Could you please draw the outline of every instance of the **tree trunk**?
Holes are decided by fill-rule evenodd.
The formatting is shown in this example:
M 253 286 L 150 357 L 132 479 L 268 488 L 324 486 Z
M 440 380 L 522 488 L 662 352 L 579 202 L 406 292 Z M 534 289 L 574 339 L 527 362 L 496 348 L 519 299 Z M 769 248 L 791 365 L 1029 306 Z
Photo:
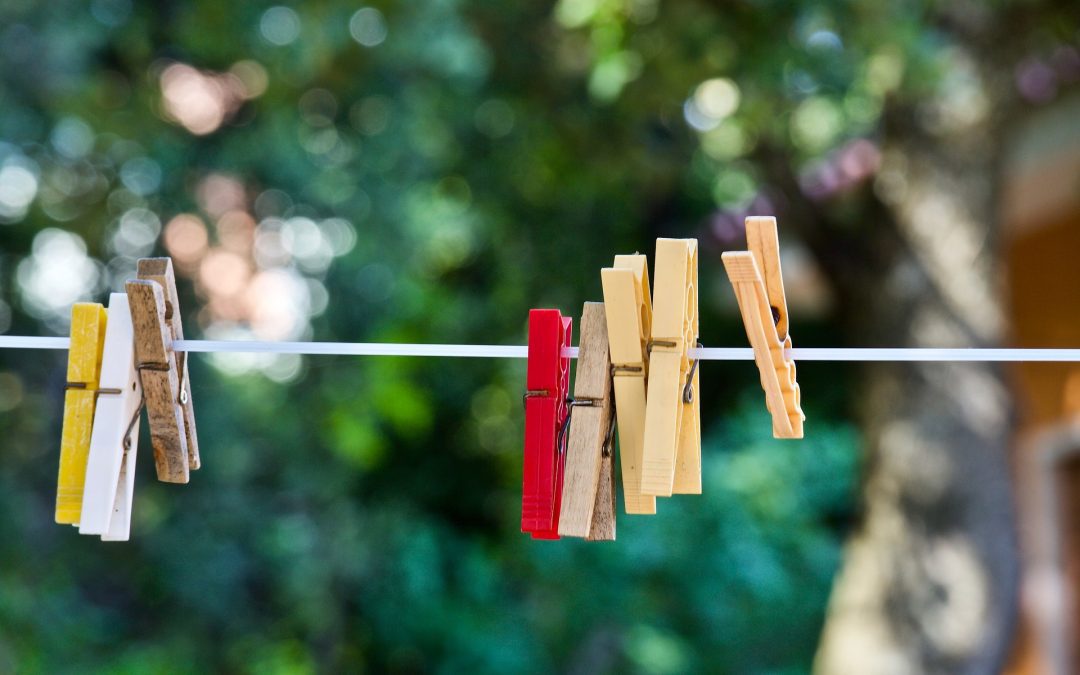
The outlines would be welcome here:
M 866 364 L 858 398 L 866 453 L 861 524 L 847 545 L 844 566 L 836 581 L 814 670 L 822 674 L 997 673 L 1007 657 L 1015 622 L 1019 568 L 1007 455 L 1013 421 L 1008 393 L 999 368 L 983 363 Z M 805 200 L 791 175 L 783 179 L 783 223 L 796 227 L 834 282 L 848 335 L 859 346 L 961 347 L 998 345 L 1004 328 L 998 289 L 994 187 L 997 176 L 1000 119 L 988 104 L 980 111 L 950 110 L 945 99 L 936 124 L 926 122 L 927 111 L 896 110 L 886 115 L 882 162 L 874 188 L 844 198 L 856 203 L 826 210 Z M 859 214 L 849 222 L 833 221 L 821 212 Z M 774 176 L 785 161 L 770 161 Z

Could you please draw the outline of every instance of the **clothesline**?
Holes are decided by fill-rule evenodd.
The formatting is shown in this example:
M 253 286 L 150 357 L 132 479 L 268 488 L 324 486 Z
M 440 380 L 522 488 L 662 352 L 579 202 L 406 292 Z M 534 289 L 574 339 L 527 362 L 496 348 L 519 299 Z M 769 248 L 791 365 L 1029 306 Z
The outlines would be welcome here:
M 322 355 L 441 357 L 503 358 L 527 358 L 527 347 L 516 345 L 495 345 L 305 342 L 230 340 L 178 340 L 173 343 L 173 350 L 192 353 L 264 353 Z M 792 348 L 789 356 L 796 361 L 900 362 L 1080 362 L 1080 349 L 932 348 Z M 29 349 L 64 350 L 69 348 L 70 339 L 62 337 L 0 336 L 0 349 Z M 688 357 L 705 361 L 748 361 L 754 358 L 752 348 L 698 348 L 689 350 Z M 564 354 L 571 358 L 577 358 L 577 348 L 568 348 Z

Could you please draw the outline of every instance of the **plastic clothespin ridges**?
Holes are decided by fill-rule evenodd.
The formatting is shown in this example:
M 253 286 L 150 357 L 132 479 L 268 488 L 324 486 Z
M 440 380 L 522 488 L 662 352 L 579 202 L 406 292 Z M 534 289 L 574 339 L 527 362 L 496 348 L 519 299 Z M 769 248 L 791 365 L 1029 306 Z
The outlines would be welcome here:
M 622 479 L 624 511 L 629 514 L 656 514 L 656 497 L 642 492 L 641 488 L 645 433 L 646 396 L 649 366 L 648 340 L 651 334 L 652 308 L 646 255 L 616 255 L 612 267 L 603 269 L 601 273 L 611 361 L 613 366 L 613 385 L 617 416 L 618 440 Z
M 644 429 L 643 471 L 641 489 L 644 494 L 670 496 L 675 493 L 701 494 L 699 371 L 689 358 L 688 351 L 698 345 L 698 248 L 696 239 L 662 239 L 657 239 L 648 385 Z
M 785 355 L 791 346 L 786 301 L 780 264 L 776 219 L 771 217 L 748 217 L 745 222 L 749 251 L 725 252 L 722 259 L 736 295 L 740 311 L 766 396 L 766 403 L 772 417 L 774 438 L 802 438 L 804 415 L 800 406 L 800 394 L 794 361 Z
M 561 506 L 564 456 L 560 447 L 568 409 L 567 398 L 569 386 L 569 358 L 563 355 L 563 349 L 571 346 L 572 320 L 554 309 L 535 309 L 530 311 L 526 392 L 524 396 L 525 426 L 521 530 L 539 539 L 558 539 Z
M 102 361 L 107 314 L 102 305 L 95 303 L 77 303 L 72 307 L 71 342 L 68 356 L 67 383 L 65 394 L 55 513 L 55 522 L 63 524 L 76 524 L 80 522 L 89 449 Z

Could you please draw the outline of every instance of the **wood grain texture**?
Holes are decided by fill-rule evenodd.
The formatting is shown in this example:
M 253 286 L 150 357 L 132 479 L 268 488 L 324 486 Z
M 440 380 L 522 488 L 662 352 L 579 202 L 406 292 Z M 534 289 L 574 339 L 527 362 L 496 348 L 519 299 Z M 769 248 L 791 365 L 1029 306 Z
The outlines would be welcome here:
M 763 281 L 770 307 L 776 311 L 775 329 L 781 341 L 789 334 L 789 320 L 779 254 L 777 223 L 775 217 L 759 217 L 753 216 L 745 218 L 745 226 L 749 252 L 753 254 Z
M 103 306 L 96 303 L 77 303 L 72 307 L 71 342 L 68 355 L 67 378 L 69 387 L 65 391 L 55 509 L 55 522 L 65 524 L 76 524 L 80 522 L 87 464 L 97 392 L 99 385 L 104 338 L 107 322 L 107 315 Z
M 135 339 L 135 355 L 145 398 L 158 479 L 163 482 L 184 483 L 189 482 L 189 456 L 185 432 L 183 407 L 180 403 L 180 383 L 174 354 L 169 347 L 171 339 L 167 332 L 164 292 L 157 282 L 146 280 L 129 280 L 126 285 Z
M 647 390 L 643 460 L 642 492 L 658 496 L 669 496 L 674 493 L 700 493 L 700 392 L 696 387 L 691 402 L 683 402 L 683 391 L 691 365 L 687 350 L 695 346 L 698 333 L 697 242 L 693 239 L 657 239 L 649 382 Z M 699 376 L 695 372 L 695 386 Z
M 786 349 L 791 346 L 790 336 L 781 339 L 775 326 L 767 288 L 758 268 L 756 255 L 751 252 L 725 252 L 721 258 L 734 289 L 748 339 L 753 349 L 761 383 L 766 395 L 766 404 L 772 418 L 773 433 L 775 438 L 802 438 L 804 416 L 801 410 L 799 388 L 797 383 L 794 363 L 786 357 Z M 769 256 L 769 248 L 763 253 Z
M 647 381 L 649 362 L 647 343 L 651 333 L 652 313 L 646 260 L 645 255 L 616 255 L 613 267 L 603 269 L 601 273 L 611 358 L 614 369 L 613 378 L 614 397 L 617 410 L 618 445 L 622 479 L 624 511 L 629 514 L 656 514 L 656 496 L 644 494 L 641 487 Z
M 184 336 L 178 296 L 171 259 L 167 257 L 139 259 L 137 273 L 138 279 L 153 281 L 160 285 L 164 293 L 166 305 L 166 318 L 172 340 L 183 340 Z M 190 470 L 198 470 L 201 465 L 196 428 L 187 353 L 179 352 L 175 354 L 177 372 L 181 379 L 183 394 L 182 414 L 185 422 L 183 428 L 188 454 L 188 462 Z
M 598 495 L 604 461 L 603 448 L 611 421 L 611 368 L 604 303 L 585 303 L 582 314 L 580 348 L 574 387 L 574 399 L 579 403 L 591 401 L 593 405 L 577 405 L 572 409 L 564 473 L 561 518 L 559 528 L 559 535 L 598 539 L 607 537 L 614 538 L 614 503 L 611 499 L 599 500 Z M 595 520 L 600 520 L 601 526 L 594 531 Z M 608 473 L 614 467 L 608 458 Z

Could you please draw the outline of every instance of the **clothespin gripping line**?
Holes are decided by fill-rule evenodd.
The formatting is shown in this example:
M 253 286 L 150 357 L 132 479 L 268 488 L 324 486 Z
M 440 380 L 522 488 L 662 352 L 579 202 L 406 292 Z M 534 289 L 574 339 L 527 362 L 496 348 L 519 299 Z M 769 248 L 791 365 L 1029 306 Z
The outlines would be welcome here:
M 700 360 L 700 357 L 691 361 L 683 391 L 683 401 L 686 405 L 692 403 L 694 394 L 692 385 L 694 376 Z M 651 354 L 653 346 L 657 346 L 673 348 L 677 346 L 676 341 L 660 340 L 649 340 L 647 344 L 648 352 Z M 695 339 L 697 349 L 705 348 L 699 339 Z M 774 316 L 778 321 L 778 314 L 776 308 L 773 308 Z M 640 368 L 629 368 L 629 370 L 640 371 Z

